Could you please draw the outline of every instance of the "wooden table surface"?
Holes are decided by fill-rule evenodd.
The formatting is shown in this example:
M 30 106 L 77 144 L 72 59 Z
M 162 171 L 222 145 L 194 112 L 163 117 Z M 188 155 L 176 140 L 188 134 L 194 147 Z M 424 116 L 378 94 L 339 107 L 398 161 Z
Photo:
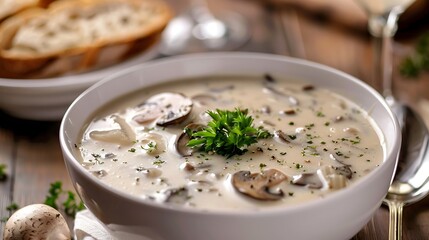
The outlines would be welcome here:
M 226 10 L 236 11 L 247 17 L 252 33 L 251 39 L 236 51 L 266 52 L 306 59 L 328 65 L 346 72 L 374 86 L 379 86 L 377 81 L 372 81 L 373 61 L 373 42 L 370 36 L 360 28 L 355 28 L 333 21 L 327 20 L 319 15 L 311 15 L 302 10 L 282 5 L 272 5 L 262 4 L 258 1 L 214 1 L 209 1 L 212 9 L 217 13 Z M 19 119 L 0 111 L 0 164 L 6 164 L 8 177 L 5 181 L 0 182 L 0 218 L 8 217 L 9 213 L 5 208 L 12 203 L 17 203 L 20 207 L 34 203 L 43 203 L 51 182 L 62 181 L 64 189 L 73 190 L 63 161 L 58 138 L 60 121 L 44 122 Z M 429 97 L 429 74 L 424 74 L 416 79 L 407 79 L 400 76 L 397 70 L 397 65 L 410 51 L 418 36 L 425 31 L 425 27 L 421 27 L 409 34 L 410 31 L 399 31 L 399 36 L 394 46 L 395 58 L 394 79 L 395 93 L 401 100 L 410 104 L 427 117 L 426 102 Z M 403 237 L 408 240 L 429 239 L 429 198 L 425 198 L 420 202 L 405 208 L 404 214 Z M 372 220 L 352 239 L 388 239 L 388 209 L 382 205 L 376 212 Z M 178 13 L 184 10 L 185 0 L 179 1 L 170 0 L 171 5 L 175 8 Z M 1 233 L 3 233 L 4 222 L 0 222 Z M 72 226 L 74 220 L 69 217 L 68 222 Z

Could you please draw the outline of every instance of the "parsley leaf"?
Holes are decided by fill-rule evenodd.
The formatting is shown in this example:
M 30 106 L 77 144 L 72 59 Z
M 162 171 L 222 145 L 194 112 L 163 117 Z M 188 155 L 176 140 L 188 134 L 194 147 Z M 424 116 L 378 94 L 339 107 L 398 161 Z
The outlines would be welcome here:
M 85 207 L 82 201 L 79 202 L 79 204 L 76 200 L 76 198 L 74 193 L 70 191 L 67 191 L 67 196 L 68 196 L 65 202 L 62 204 L 64 208 L 65 213 L 69 216 L 75 216 L 77 212 L 84 209 Z
M 58 181 L 57 182 L 51 183 L 48 196 L 46 196 L 44 203 L 45 204 L 54 208 L 54 209 L 58 209 L 58 204 L 57 206 L 56 202 L 60 195 L 62 191 L 62 183 Z
M 13 201 L 10 205 L 6 206 L 6 210 L 9 211 L 9 216 L 1 218 L 0 221 L 1 222 L 7 222 L 8 220 L 14 212 L 20 208 L 18 204 L 14 202 Z
M 85 207 L 82 201 L 77 202 L 75 193 L 74 193 L 70 191 L 66 191 L 62 189 L 62 182 L 58 181 L 51 183 L 51 186 L 49 190 L 49 195 L 47 195 L 45 200 L 44 203 L 45 204 L 54 208 L 58 210 L 59 208 L 57 203 L 62 195 L 66 195 L 67 197 L 65 201 L 61 204 L 65 213 L 69 216 L 74 217 L 78 211 L 83 210 Z
M 237 108 L 233 111 L 216 109 L 216 111 L 206 111 L 212 119 L 204 129 L 200 131 L 192 132 L 187 131 L 191 139 L 186 146 L 193 147 L 199 147 L 201 151 L 209 152 L 213 152 L 226 157 L 229 158 L 235 155 L 242 155 L 247 151 L 246 147 L 256 142 L 260 139 L 272 137 L 272 134 L 260 127 L 256 129 L 253 125 L 253 118 L 247 115 L 248 110 L 241 110 Z

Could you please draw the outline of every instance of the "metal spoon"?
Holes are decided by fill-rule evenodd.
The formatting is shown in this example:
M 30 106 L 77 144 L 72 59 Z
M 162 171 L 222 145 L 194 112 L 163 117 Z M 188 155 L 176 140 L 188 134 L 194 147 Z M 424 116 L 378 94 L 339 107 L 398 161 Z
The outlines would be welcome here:
M 426 196 L 429 192 L 429 132 L 423 120 L 413 109 L 406 105 L 402 104 L 395 100 L 392 93 L 392 43 L 391 34 L 384 34 L 378 39 L 378 44 L 376 50 L 381 54 L 377 54 L 380 58 L 377 62 L 379 63 L 378 70 L 378 76 L 383 80 L 383 94 L 388 104 L 398 119 L 400 125 L 402 130 L 402 143 L 396 173 L 393 181 L 383 202 L 389 207 L 390 216 L 389 229 L 389 240 L 398 240 L 402 239 L 402 215 L 403 207 L 418 201 Z
M 429 133 L 425 124 L 421 118 L 412 109 L 407 106 L 398 104 L 393 105 L 395 108 L 394 113 L 401 117 L 404 124 L 403 131 L 403 140 L 396 173 L 393 181 L 383 202 L 389 207 L 390 214 L 389 233 L 389 239 L 393 239 L 397 240 L 402 239 L 402 215 L 403 207 L 418 201 L 425 197 L 429 192 Z

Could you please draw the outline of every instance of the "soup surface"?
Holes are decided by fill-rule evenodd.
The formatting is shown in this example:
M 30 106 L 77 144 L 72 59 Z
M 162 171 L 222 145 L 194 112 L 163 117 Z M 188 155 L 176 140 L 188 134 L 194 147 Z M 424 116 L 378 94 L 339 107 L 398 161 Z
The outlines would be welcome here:
M 378 129 L 365 111 L 343 97 L 328 90 L 289 81 L 279 81 L 268 75 L 259 78 L 233 77 L 195 79 L 157 85 L 132 94 L 117 100 L 100 109 L 83 130 L 81 142 L 76 144 L 76 150 L 80 152 L 82 165 L 103 182 L 115 188 L 150 201 L 213 211 L 232 210 L 259 210 L 263 208 L 298 204 L 313 199 L 323 198 L 329 193 L 348 186 L 373 170 L 382 162 L 384 147 Z M 263 138 L 247 147 L 244 153 L 231 156 L 222 156 L 213 151 L 204 151 L 186 146 L 191 137 L 190 132 L 202 131 L 212 119 L 206 111 L 216 109 L 245 112 L 252 117 L 255 129 L 260 127 L 272 134 L 267 138 Z

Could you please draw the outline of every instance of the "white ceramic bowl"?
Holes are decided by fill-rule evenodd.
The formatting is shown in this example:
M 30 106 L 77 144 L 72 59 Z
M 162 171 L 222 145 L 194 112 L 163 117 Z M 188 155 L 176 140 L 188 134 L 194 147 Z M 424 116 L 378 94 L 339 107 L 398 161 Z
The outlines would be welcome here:
M 66 165 L 75 188 L 91 212 L 111 229 L 137 234 L 156 240 L 207 240 L 216 239 L 225 240 L 293 239 L 343 240 L 351 238 L 369 221 L 373 214 L 379 207 L 389 187 L 394 171 L 400 144 L 400 133 L 396 120 L 381 96 L 370 87 L 349 75 L 322 65 L 281 56 L 249 53 L 213 53 L 183 56 L 160 60 L 123 71 L 100 82 L 86 91 L 71 105 L 62 121 L 60 132 L 60 139 Z M 191 209 L 173 208 L 146 201 L 111 188 L 98 180 L 79 164 L 73 151 L 74 145 L 79 140 L 81 131 L 91 114 L 104 104 L 127 93 L 159 83 L 179 79 L 218 75 L 260 76 L 265 73 L 303 80 L 307 83 L 326 88 L 344 95 L 368 111 L 382 131 L 386 147 L 384 162 L 368 175 L 351 186 L 320 199 L 285 209 L 271 209 L 259 212 L 211 213 Z
M 0 108 L 13 116 L 25 119 L 36 120 L 61 120 L 65 112 L 73 101 L 78 96 L 89 87 L 103 78 L 126 68 L 136 65 L 153 58 L 158 54 L 158 47 L 154 46 L 143 53 L 136 56 L 126 61 L 104 68 L 78 74 L 73 74 L 50 78 L 40 79 L 12 79 L 0 78 Z

